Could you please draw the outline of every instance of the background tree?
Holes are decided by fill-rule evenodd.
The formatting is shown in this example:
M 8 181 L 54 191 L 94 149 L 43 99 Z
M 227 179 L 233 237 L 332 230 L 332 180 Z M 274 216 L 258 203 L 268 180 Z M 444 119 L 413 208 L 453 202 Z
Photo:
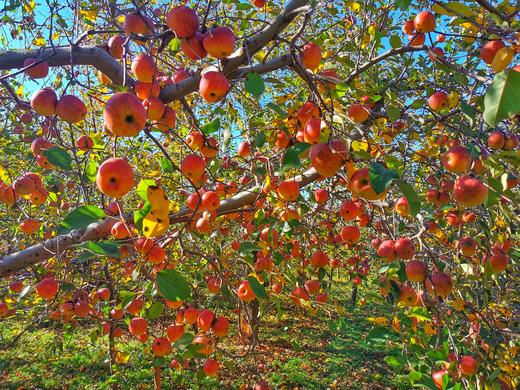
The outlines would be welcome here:
M 232 0 L 172 4 L 168 2 L 12 2 L 4 7 L 0 58 L 3 125 L 0 156 L 0 187 L 2 246 L 0 316 L 26 323 L 24 331 L 4 346 L 9 348 L 24 334 L 43 322 L 95 326 L 108 338 L 109 371 L 116 377 L 121 345 L 134 337 L 143 343 L 146 358 L 153 363 L 156 389 L 169 365 L 214 376 L 223 372 L 222 358 L 236 360 L 253 355 L 257 388 L 266 388 L 256 360 L 262 332 L 262 315 L 293 305 L 308 315 L 343 312 L 331 293 L 336 281 L 348 279 L 352 285 L 352 304 L 374 300 L 387 303 L 392 325 L 375 326 L 368 338 L 386 338 L 398 333 L 403 345 L 402 355 L 386 360 L 394 368 L 406 372 L 413 385 L 435 388 L 515 387 L 518 365 L 511 359 L 518 347 L 518 197 L 520 73 L 514 62 L 519 49 L 518 10 L 513 3 L 467 2 L 324 2 L 291 0 L 286 3 L 255 1 L 250 4 Z M 245 346 L 241 357 L 230 354 L 224 345 L 227 333 L 239 334 Z M 360 284 L 366 297 L 357 296 Z

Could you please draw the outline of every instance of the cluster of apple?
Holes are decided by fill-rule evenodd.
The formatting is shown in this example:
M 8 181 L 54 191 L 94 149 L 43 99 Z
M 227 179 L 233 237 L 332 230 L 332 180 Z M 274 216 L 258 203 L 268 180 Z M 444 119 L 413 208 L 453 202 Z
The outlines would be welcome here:
M 199 310 L 193 307 L 188 307 L 177 311 L 175 323 L 166 328 L 166 336 L 154 337 L 152 344 L 152 351 L 155 356 L 162 357 L 169 355 L 172 351 L 172 344 L 179 340 L 184 334 L 187 327 L 191 326 L 198 331 L 191 343 L 196 347 L 196 351 L 203 355 L 208 356 L 214 353 L 218 338 L 224 337 L 228 334 L 229 328 L 229 321 L 223 316 L 217 317 L 210 309 Z M 146 342 L 149 338 L 148 331 L 148 321 L 142 317 L 135 317 L 130 320 L 128 328 L 130 334 L 142 342 Z M 219 367 L 219 362 L 211 358 L 207 357 L 203 367 L 204 373 L 209 376 L 213 376 L 217 374 Z M 171 367 L 178 370 L 181 366 L 176 358 L 171 361 Z M 189 363 L 185 358 L 182 365 L 186 368 Z M 178 307 L 179 302 L 175 302 L 175 306 Z M 182 300 L 179 305 L 183 305 Z

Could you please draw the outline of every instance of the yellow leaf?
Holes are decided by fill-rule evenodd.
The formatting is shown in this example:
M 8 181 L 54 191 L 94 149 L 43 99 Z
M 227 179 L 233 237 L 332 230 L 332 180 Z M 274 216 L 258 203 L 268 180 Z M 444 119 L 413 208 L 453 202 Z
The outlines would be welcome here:
M 498 73 L 505 69 L 512 61 L 515 54 L 515 50 L 510 47 L 502 47 L 496 54 L 493 60 L 491 65 L 495 73 Z
M 360 3 L 356 2 L 349 2 L 347 5 L 347 7 L 351 9 L 352 11 L 356 12 L 356 13 L 360 11 L 361 7 Z
M 389 325 L 389 320 L 385 317 L 368 317 L 367 320 L 377 326 L 385 326 L 385 327 Z
M 130 355 L 120 351 L 116 351 L 115 355 L 115 359 L 116 363 L 121 364 L 127 363 L 129 361 Z
M 149 203 L 150 201 L 152 211 L 157 215 L 161 215 L 168 214 L 169 208 L 169 202 L 165 195 L 164 191 L 161 187 L 155 186 L 149 186 L 147 189 L 147 196 Z
M 475 13 L 467 5 L 457 2 L 451 1 L 444 4 L 445 8 L 441 5 L 437 3 L 432 7 L 432 11 L 439 14 L 444 15 L 453 16 L 457 16 L 461 15 L 469 17 L 475 16 Z
M 155 213 L 151 210 L 143 220 L 142 230 L 145 237 L 158 237 L 162 235 L 168 229 L 169 225 L 169 217 L 168 212 L 161 214 Z
M 24 86 L 22 85 L 20 85 L 15 92 L 16 94 L 17 95 L 21 97 L 22 95 L 23 97 L 24 90 Z
M 364 151 L 368 151 L 368 143 L 365 141 L 361 141 L 354 140 L 351 144 L 351 149 L 355 152 Z
M 29 3 L 25 4 L 24 3 L 24 8 L 27 13 L 32 13 L 35 7 L 35 0 L 31 0 Z
M 459 99 L 460 95 L 455 91 L 453 91 L 448 94 L 448 104 L 449 108 L 453 108 L 457 106 L 459 103 Z
M 40 36 L 33 40 L 33 43 L 35 46 L 42 47 L 46 46 L 46 40 L 42 37 Z

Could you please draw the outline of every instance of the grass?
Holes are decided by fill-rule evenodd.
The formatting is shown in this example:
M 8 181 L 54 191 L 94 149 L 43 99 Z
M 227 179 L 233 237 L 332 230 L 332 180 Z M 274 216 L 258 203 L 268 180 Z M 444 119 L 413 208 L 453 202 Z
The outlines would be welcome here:
M 385 307 L 372 304 L 349 310 L 342 316 L 332 313 L 328 316 L 320 311 L 314 316 L 305 316 L 301 309 L 287 308 L 279 320 L 270 312 L 262 317 L 261 338 L 256 356 L 261 376 L 267 379 L 273 388 L 288 389 L 404 389 L 411 387 L 403 377 L 397 376 L 383 360 L 387 355 L 398 354 L 400 346 L 398 340 L 392 340 L 379 344 L 366 343 L 366 337 L 373 325 L 365 318 L 385 315 Z M 107 389 L 116 380 L 123 389 L 153 389 L 153 376 L 150 354 L 138 341 L 127 339 L 117 347 L 129 361 L 117 366 L 113 376 L 109 374 L 106 338 L 96 337 L 97 329 L 79 326 L 71 329 L 38 327 L 24 334 L 12 349 L 6 350 L 0 349 L 0 388 L 13 389 L 21 388 L 68 389 Z M 183 370 L 179 372 L 166 368 L 162 369 L 163 388 L 210 389 L 236 389 L 254 385 L 256 376 L 252 355 L 239 359 L 231 359 L 222 354 L 220 359 L 223 366 L 218 379 L 204 377 L 199 370 Z M 0 322 L 1 346 L 5 344 L 21 331 L 21 326 L 13 320 Z M 239 354 L 245 349 L 237 335 L 225 338 L 223 348 L 234 354 Z

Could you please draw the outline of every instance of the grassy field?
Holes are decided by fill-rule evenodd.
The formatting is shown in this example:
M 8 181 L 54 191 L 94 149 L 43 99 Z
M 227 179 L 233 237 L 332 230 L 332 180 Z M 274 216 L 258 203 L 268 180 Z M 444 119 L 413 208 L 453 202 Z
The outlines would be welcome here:
M 264 317 L 261 330 L 261 344 L 256 355 L 262 377 L 266 378 L 274 389 L 405 389 L 410 387 L 405 376 L 398 376 L 383 360 L 385 356 L 396 354 L 401 346 L 397 340 L 390 340 L 384 343 L 368 344 L 365 339 L 373 325 L 366 318 L 386 315 L 384 306 L 368 305 L 352 309 L 345 304 L 345 315 L 317 313 L 312 319 L 303 315 L 299 309 L 287 308 L 279 322 L 275 315 Z M 89 389 L 101 389 L 110 388 L 114 380 L 124 389 L 153 389 L 153 375 L 148 352 L 135 340 L 127 340 L 118 347 L 129 361 L 119 365 L 110 377 L 107 358 L 107 339 L 91 337 L 97 330 L 90 328 L 78 327 L 68 330 L 53 324 L 46 328 L 44 324 L 22 336 L 13 348 L 0 351 L 0 388 Z M 206 378 L 196 370 L 183 370 L 178 372 L 166 367 L 162 372 L 163 388 L 212 389 L 245 389 L 254 384 L 253 356 L 233 360 L 223 354 L 220 359 L 223 365 L 218 379 Z M 12 320 L 0 322 L 1 346 L 5 346 L 21 330 L 21 326 Z M 237 335 L 227 337 L 223 347 L 232 354 L 239 354 L 244 349 Z

